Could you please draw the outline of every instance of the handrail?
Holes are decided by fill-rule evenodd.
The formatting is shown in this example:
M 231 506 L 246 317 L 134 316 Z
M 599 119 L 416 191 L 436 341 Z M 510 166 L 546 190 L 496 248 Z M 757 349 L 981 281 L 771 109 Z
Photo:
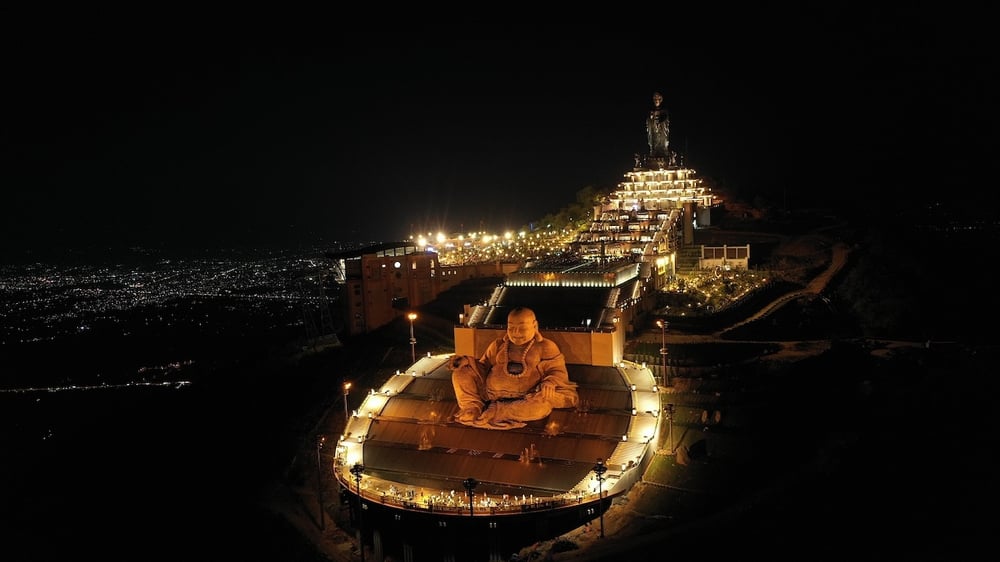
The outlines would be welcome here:
M 491 498 L 489 502 L 477 501 L 474 505 L 473 516 L 511 515 L 529 512 L 561 509 L 599 500 L 595 492 L 561 497 L 556 496 L 546 499 L 522 496 L 519 500 L 516 495 L 508 498 Z M 419 500 L 410 498 L 397 494 L 390 494 L 384 491 L 374 491 L 369 488 L 361 488 L 360 498 L 413 511 L 464 515 L 468 513 L 468 496 L 464 493 L 457 493 L 440 502 L 433 501 L 434 496 Z M 346 480 L 338 471 L 336 477 L 340 484 L 353 494 L 358 495 L 357 483 Z M 602 494 L 605 498 L 609 497 L 609 490 L 603 490 Z

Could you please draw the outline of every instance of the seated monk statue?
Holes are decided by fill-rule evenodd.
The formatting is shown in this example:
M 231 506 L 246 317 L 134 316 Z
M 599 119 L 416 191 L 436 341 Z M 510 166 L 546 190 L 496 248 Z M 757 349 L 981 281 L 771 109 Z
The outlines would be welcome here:
M 449 364 L 459 410 L 454 417 L 455 421 L 471 426 L 495 429 L 507 429 L 525 427 L 525 422 L 546 418 L 554 408 L 576 407 L 579 400 L 576 383 L 570 382 L 564 356 L 556 343 L 543 337 L 538 331 L 538 323 L 534 312 L 530 308 L 518 307 L 509 311 L 506 335 L 490 343 L 484 354 L 478 360 L 471 356 L 455 356 Z

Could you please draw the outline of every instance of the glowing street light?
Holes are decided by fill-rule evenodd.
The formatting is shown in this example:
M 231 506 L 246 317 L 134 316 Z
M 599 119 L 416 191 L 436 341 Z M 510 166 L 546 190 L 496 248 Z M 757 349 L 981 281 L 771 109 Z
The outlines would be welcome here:
M 463 485 L 467 491 L 467 494 L 469 498 L 469 503 L 470 517 L 474 515 L 473 510 L 474 491 L 476 487 L 479 483 L 475 478 L 469 477 L 463 481 Z
M 661 329 L 661 346 L 660 351 L 665 380 L 665 386 L 671 386 L 670 377 L 667 365 L 667 349 L 665 345 L 665 333 L 670 323 L 662 319 L 658 319 L 656 323 Z
M 361 562 L 364 562 L 364 549 L 362 519 L 362 497 L 360 491 L 360 486 L 362 474 L 364 470 L 364 466 L 360 463 L 356 463 L 351 467 L 350 471 L 355 477 L 358 502 L 358 511 L 357 515 L 358 523 L 358 543 Z
M 349 393 L 352 383 L 348 382 L 343 382 L 343 397 L 344 401 L 345 421 L 345 428 L 349 421 L 348 398 Z
M 602 483 L 604 480 L 604 475 L 607 470 L 607 468 L 602 458 L 598 458 L 596 463 L 592 470 L 595 474 L 598 482 L 599 507 L 598 507 L 600 518 L 600 538 L 605 538 L 604 527 L 604 520 L 603 516 L 604 512 L 603 505 L 603 498 Z
M 408 314 L 408 318 L 410 323 L 410 336 L 411 354 L 412 362 L 416 363 L 415 348 L 416 341 L 414 333 L 414 322 L 417 317 L 416 313 L 412 312 Z
M 319 507 L 319 524 L 320 530 L 325 530 L 325 519 L 323 493 L 323 474 L 321 453 L 325 440 L 325 436 L 317 436 L 316 448 L 317 470 L 317 488 Z

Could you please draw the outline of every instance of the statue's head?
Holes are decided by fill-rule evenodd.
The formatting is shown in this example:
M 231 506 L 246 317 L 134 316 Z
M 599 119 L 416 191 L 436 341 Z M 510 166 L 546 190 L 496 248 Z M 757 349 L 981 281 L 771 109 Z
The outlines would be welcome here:
M 654 92 L 653 97 L 654 105 L 658 107 L 659 106 L 660 106 L 663 100 L 663 96 L 658 92 Z
M 513 343 L 517 345 L 524 345 L 534 339 L 537 332 L 538 326 L 537 320 L 535 314 L 531 309 L 523 307 L 518 307 L 511 310 L 508 315 L 507 332 L 508 339 Z

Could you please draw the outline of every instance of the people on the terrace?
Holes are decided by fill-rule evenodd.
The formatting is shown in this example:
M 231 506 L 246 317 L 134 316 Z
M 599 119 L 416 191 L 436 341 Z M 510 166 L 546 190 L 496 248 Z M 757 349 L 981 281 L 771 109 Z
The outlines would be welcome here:
M 538 323 L 533 309 L 518 307 L 509 311 L 506 335 L 490 343 L 483 355 L 478 360 L 471 356 L 455 356 L 449 364 L 459 410 L 454 417 L 455 421 L 472 426 L 496 429 L 511 429 L 525 426 L 526 422 L 546 418 L 554 408 L 568 408 L 577 406 L 579 400 L 576 383 L 570 382 L 564 356 L 555 342 L 542 336 L 538 331 Z

